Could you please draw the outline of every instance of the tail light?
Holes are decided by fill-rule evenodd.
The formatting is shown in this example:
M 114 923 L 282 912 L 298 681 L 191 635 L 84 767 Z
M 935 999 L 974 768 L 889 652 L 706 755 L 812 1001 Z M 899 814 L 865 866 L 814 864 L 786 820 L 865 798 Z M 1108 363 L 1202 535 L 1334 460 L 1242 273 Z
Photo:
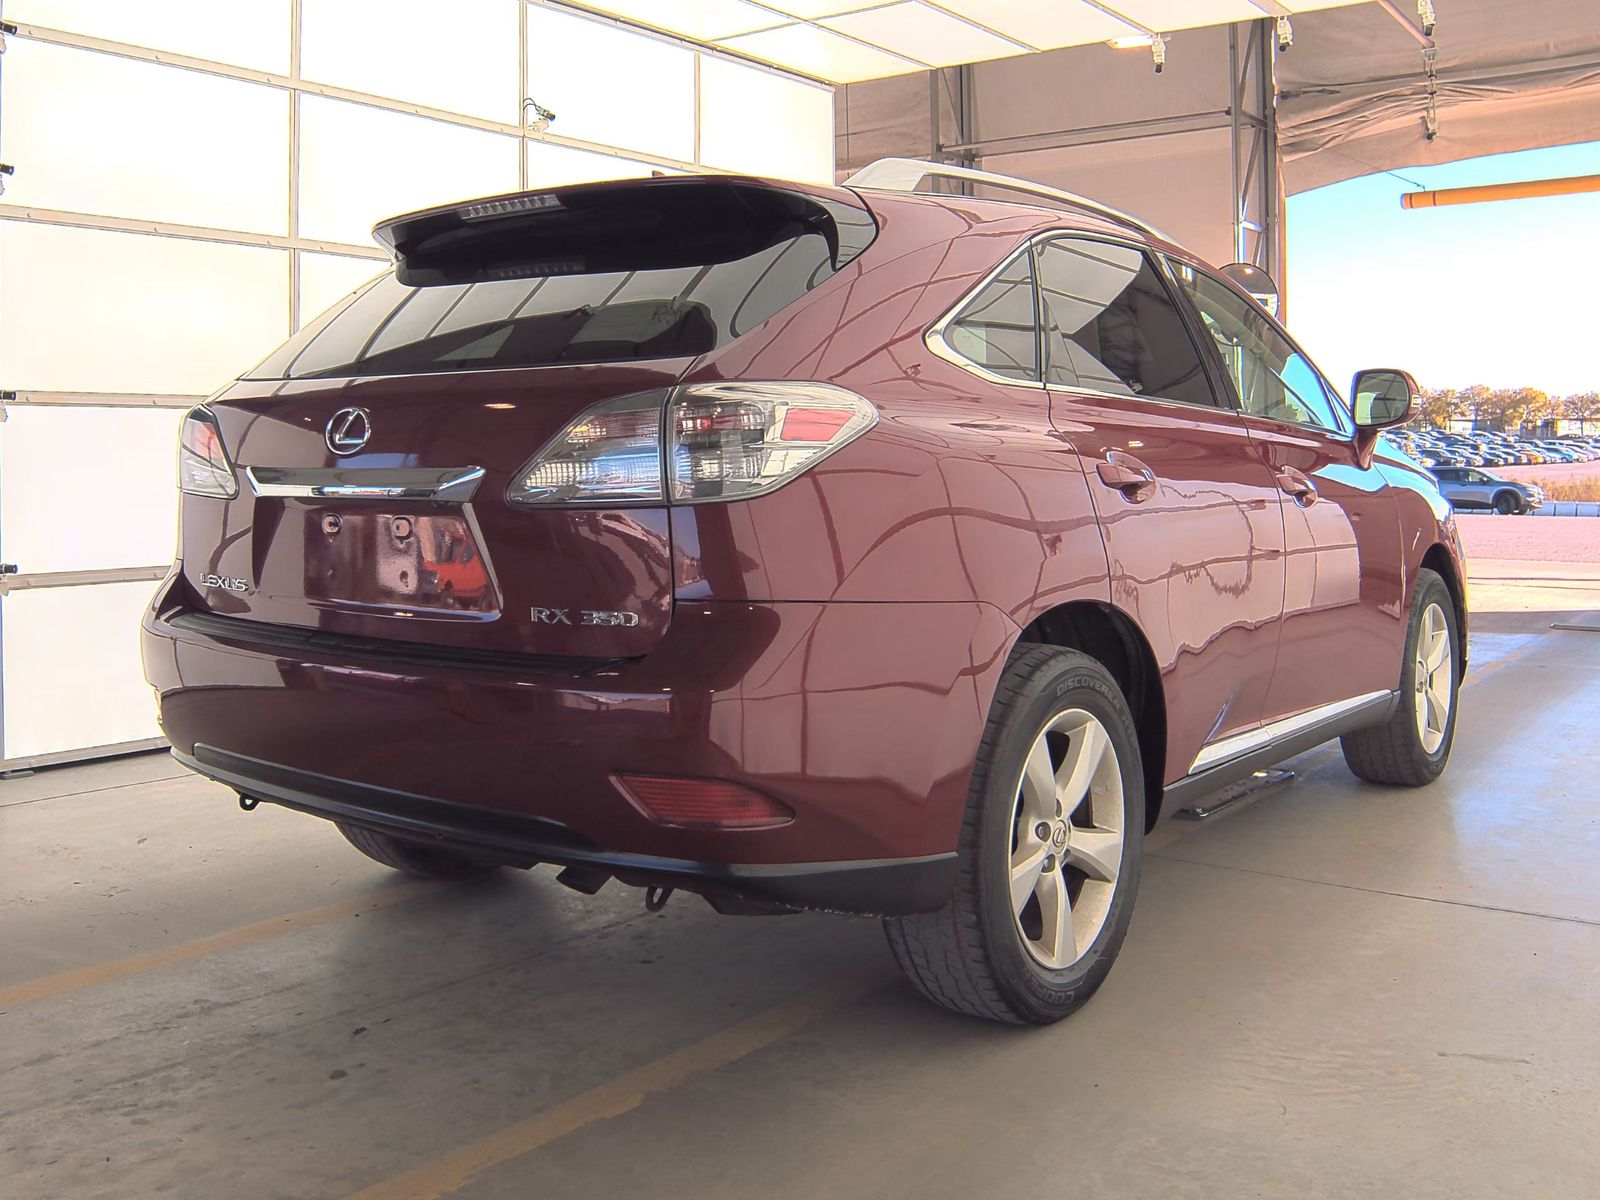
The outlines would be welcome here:
M 187 413 L 181 432 L 179 456 L 179 487 L 186 494 L 228 498 L 237 496 L 239 488 L 236 474 L 226 452 L 215 416 L 210 409 L 202 405 Z
M 522 468 L 507 494 L 510 502 L 521 505 L 647 502 L 687 503 L 746 498 L 777 489 L 874 426 L 878 415 L 867 400 L 839 386 L 808 382 L 725 382 L 693 385 L 603 402 L 585 411 Z
M 605 401 L 586 410 L 520 470 L 508 493 L 508 499 L 521 506 L 594 502 L 660 502 L 663 495 L 663 472 L 660 446 L 662 414 L 669 392 L 657 391 Z
M 759 829 L 777 827 L 791 822 L 795 815 L 791 808 L 764 794 L 730 781 L 661 776 L 622 775 L 615 777 L 616 784 L 630 802 L 646 817 L 658 824 L 683 828 L 720 829 Z

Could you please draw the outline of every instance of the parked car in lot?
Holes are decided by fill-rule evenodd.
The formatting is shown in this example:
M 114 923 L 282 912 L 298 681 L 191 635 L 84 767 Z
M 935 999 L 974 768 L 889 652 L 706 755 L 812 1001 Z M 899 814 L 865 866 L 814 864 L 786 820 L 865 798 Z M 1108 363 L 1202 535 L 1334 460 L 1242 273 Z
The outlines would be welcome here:
M 732 914 L 812 909 L 882 916 L 895 959 L 927 998 L 1004 1022 L 1051 1022 L 1081 1006 L 1105 978 L 1129 928 L 1146 832 L 1192 799 L 1335 737 L 1356 776 L 1386 785 L 1426 785 L 1446 768 L 1466 658 L 1465 572 L 1452 514 L 1430 475 L 1375 440 L 1414 410 L 1416 384 L 1396 369 L 1361 372 L 1347 403 L 1250 292 L 1138 220 L 1036 184 L 889 159 L 834 188 L 734 177 L 675 177 L 564 187 L 463 202 L 392 219 L 376 229 L 396 263 L 190 414 L 182 430 L 180 556 L 143 620 L 143 657 L 176 758 L 241 795 L 326 817 L 377 862 L 427 876 L 549 864 L 581 892 L 618 879 L 660 904 L 677 888 Z M 951 174 L 1012 199 L 921 194 L 920 179 Z
M 1455 508 L 1490 509 L 1503 515 L 1524 514 L 1535 511 L 1543 506 L 1546 497 L 1541 487 L 1534 484 L 1508 479 L 1483 469 L 1460 467 L 1434 467 L 1433 472 L 1442 494 Z

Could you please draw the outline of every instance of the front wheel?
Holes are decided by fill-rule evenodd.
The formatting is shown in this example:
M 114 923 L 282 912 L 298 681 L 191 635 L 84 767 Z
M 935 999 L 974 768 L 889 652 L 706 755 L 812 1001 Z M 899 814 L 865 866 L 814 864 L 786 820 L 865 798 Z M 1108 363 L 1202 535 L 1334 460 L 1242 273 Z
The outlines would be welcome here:
M 1136 730 L 1124 696 L 1100 662 L 1075 652 L 1031 644 L 1015 650 L 1000 683 L 977 754 L 959 845 L 960 864 L 956 889 L 941 911 L 885 920 L 887 939 L 903 972 L 926 998 L 961 1013 L 1019 1024 L 1049 1024 L 1080 1008 L 1104 981 L 1127 933 L 1139 878 L 1144 817 L 1143 777 Z
M 1432 782 L 1444 771 L 1453 743 L 1459 687 L 1458 623 L 1452 597 L 1441 576 L 1425 568 L 1418 571 L 1403 665 L 1399 702 L 1387 723 L 1345 735 L 1340 741 L 1347 764 L 1358 777 L 1374 783 L 1418 787 Z
M 1493 507 L 1498 515 L 1512 515 L 1521 511 L 1521 504 L 1515 495 L 1510 492 L 1501 492 L 1495 496 Z

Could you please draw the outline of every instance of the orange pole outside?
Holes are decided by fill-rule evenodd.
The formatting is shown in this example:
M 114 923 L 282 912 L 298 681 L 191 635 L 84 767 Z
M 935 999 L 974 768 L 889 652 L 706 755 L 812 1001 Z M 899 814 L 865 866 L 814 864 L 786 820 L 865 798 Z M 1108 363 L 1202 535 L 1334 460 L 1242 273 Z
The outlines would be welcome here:
M 1513 182 L 1489 185 L 1407 193 L 1401 196 L 1402 207 L 1406 209 L 1430 208 L 1441 206 L 1562 195 L 1600 191 L 1600 174 L 1576 177 Z

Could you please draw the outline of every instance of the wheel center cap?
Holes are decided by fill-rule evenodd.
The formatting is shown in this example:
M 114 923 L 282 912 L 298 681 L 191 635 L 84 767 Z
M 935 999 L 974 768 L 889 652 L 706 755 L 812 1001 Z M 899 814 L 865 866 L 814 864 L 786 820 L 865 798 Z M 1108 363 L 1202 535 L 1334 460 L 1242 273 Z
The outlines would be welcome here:
M 1067 822 L 1058 820 L 1052 833 L 1051 844 L 1058 850 L 1063 848 L 1067 843 L 1069 835 Z

